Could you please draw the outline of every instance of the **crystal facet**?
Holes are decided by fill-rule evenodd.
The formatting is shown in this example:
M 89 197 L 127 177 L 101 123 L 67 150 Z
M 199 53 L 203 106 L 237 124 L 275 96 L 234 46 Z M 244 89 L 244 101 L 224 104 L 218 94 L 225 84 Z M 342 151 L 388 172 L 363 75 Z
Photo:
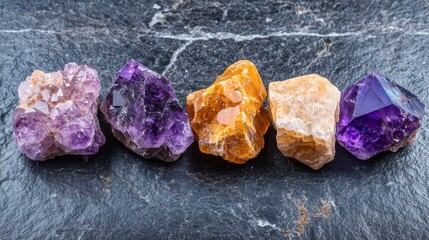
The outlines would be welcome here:
M 60 71 L 49 73 L 36 70 L 25 81 L 21 83 L 18 90 L 20 104 L 13 114 L 13 128 L 14 138 L 20 151 L 33 160 L 44 160 L 67 154 L 80 155 L 86 155 L 95 154 L 101 145 L 105 144 L 105 138 L 100 129 L 97 117 L 97 108 L 100 89 L 100 82 L 96 70 L 87 65 L 78 66 L 74 63 L 69 63 Z
M 365 160 L 383 151 L 389 150 L 394 152 L 403 147 L 413 142 L 424 115 L 424 106 L 417 97 L 402 87 L 390 80 L 376 73 L 372 73 L 362 79 L 345 90 L 342 95 L 340 104 L 341 108 L 340 116 L 340 120 L 337 125 L 337 139 L 340 144 L 359 159 Z
M 270 83 L 268 98 L 271 118 L 277 131 L 277 145 L 281 152 L 286 156 L 294 158 L 300 161 L 314 169 L 319 169 L 325 164 L 333 160 L 335 155 L 335 129 L 338 119 L 339 109 L 340 91 L 327 79 L 315 74 L 311 74 L 283 81 Z
M 211 86 L 193 93 L 187 96 L 187 109 L 193 130 L 199 142 L 200 150 L 205 153 L 221 156 L 228 161 L 239 164 L 243 164 L 248 160 L 256 157 L 264 145 L 264 140 L 263 136 L 266 132 L 270 123 L 269 115 L 262 105 L 266 95 L 266 91 L 255 65 L 249 61 L 242 60 L 228 67 L 223 74 L 219 76 Z
M 118 139 L 126 146 L 138 154 L 146 158 L 154 158 L 168 162 L 174 161 L 191 145 L 194 140 L 188 117 L 186 113 L 179 104 L 174 91 L 169 81 L 161 75 L 147 68 L 135 60 L 130 60 L 119 72 L 113 86 L 101 105 L 101 110 L 108 121 L 111 125 L 114 136 Z

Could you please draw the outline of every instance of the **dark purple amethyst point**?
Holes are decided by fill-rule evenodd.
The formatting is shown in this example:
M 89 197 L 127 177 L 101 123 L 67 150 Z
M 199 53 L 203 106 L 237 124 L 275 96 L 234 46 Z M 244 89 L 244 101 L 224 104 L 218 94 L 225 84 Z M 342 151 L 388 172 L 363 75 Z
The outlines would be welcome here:
M 115 81 L 110 91 L 102 103 L 100 108 L 107 120 L 111 125 L 114 136 L 129 148 L 138 154 L 146 158 L 154 158 L 169 162 L 174 161 L 191 145 L 194 140 L 192 132 L 186 112 L 180 106 L 170 82 L 163 76 L 147 68 L 135 60 L 130 60 L 118 73 Z
M 379 153 L 388 150 L 396 152 L 399 149 L 413 142 L 424 115 L 424 106 L 417 97 L 402 87 L 390 80 L 376 73 L 372 73 L 346 89 L 342 94 L 340 104 L 340 119 L 337 125 L 337 141 L 345 148 L 359 159 L 366 160 Z

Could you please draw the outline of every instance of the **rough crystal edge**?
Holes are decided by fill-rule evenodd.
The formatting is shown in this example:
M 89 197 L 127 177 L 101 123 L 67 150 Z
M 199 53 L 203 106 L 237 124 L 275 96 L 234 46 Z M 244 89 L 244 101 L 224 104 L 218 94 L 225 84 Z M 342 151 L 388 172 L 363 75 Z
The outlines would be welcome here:
M 276 85 L 280 85 L 285 82 L 292 80 L 300 79 L 305 77 L 310 78 L 316 78 L 328 84 L 334 88 L 338 96 L 338 103 L 335 110 L 334 117 L 335 121 L 333 129 L 332 139 L 321 139 L 312 135 L 308 136 L 313 139 L 314 142 L 326 142 L 324 143 L 333 142 L 329 144 L 331 147 L 326 149 L 323 156 L 330 156 L 327 158 L 322 159 L 318 158 L 314 160 L 306 159 L 299 159 L 293 156 L 297 154 L 288 154 L 284 148 L 278 144 L 280 135 L 279 136 L 279 131 L 291 132 L 287 129 L 278 130 L 276 122 L 277 116 L 272 115 L 272 104 L 270 104 L 270 94 L 268 94 L 268 103 L 270 117 L 274 127 L 277 132 L 276 136 L 277 146 L 280 151 L 284 156 L 289 158 L 294 159 L 306 165 L 314 170 L 317 170 L 321 168 L 326 164 L 333 161 L 335 159 L 336 149 L 335 150 L 337 124 L 339 120 L 340 108 L 339 104 L 341 97 L 341 93 L 337 87 L 330 81 L 326 78 L 317 74 L 306 74 L 308 75 L 299 76 L 284 80 L 271 82 L 269 84 L 269 88 L 268 93 L 271 93 L 272 86 Z M 301 133 L 296 133 L 304 136 L 306 136 Z M 296 140 L 300 140 L 300 138 L 295 138 Z
M 146 159 L 155 159 L 166 162 L 172 162 L 177 160 L 189 147 L 194 141 L 193 135 L 191 132 L 192 141 L 187 142 L 186 146 L 182 147 L 185 149 L 182 152 L 175 154 L 167 145 L 165 141 L 161 144 L 159 148 L 144 148 L 137 146 L 137 144 L 131 140 L 133 138 L 126 132 L 119 130 L 117 124 L 107 116 L 111 115 L 106 111 L 109 109 L 107 98 L 108 94 L 102 102 L 100 106 L 101 111 L 105 117 L 106 120 L 111 126 L 112 131 L 115 137 L 125 146 L 140 156 Z M 187 122 L 189 123 L 188 117 L 186 112 L 180 104 L 177 99 L 175 92 L 171 83 L 166 77 L 146 67 L 136 60 L 131 59 L 120 69 L 116 75 L 116 77 L 110 90 L 111 91 L 114 86 L 118 86 L 126 81 L 132 81 L 133 74 L 128 74 L 122 73 L 129 68 L 132 68 L 132 70 L 139 69 L 143 72 L 147 72 L 150 75 L 156 78 L 167 82 L 172 91 L 170 98 L 174 99 L 182 110 L 186 117 Z M 166 153 L 161 156 L 158 155 L 163 152 L 162 151 L 162 150 Z M 146 79 L 142 80 L 145 81 Z
M 338 141 L 339 145 L 348 151 L 352 155 L 360 160 L 366 161 L 379 154 L 386 151 L 396 152 L 400 149 L 412 144 L 417 138 L 418 133 L 421 126 L 421 123 L 424 116 L 424 112 L 425 104 L 420 101 L 417 96 L 413 94 L 402 86 L 378 73 L 372 72 L 362 78 L 356 82 L 347 87 L 341 94 L 341 99 L 340 104 L 345 101 L 345 95 L 343 94 L 351 95 L 354 87 L 356 92 L 359 87 L 359 84 L 368 77 L 371 77 L 376 79 L 380 79 L 387 82 L 397 88 L 414 104 L 416 104 L 417 109 L 415 110 L 416 112 L 412 113 L 407 111 L 407 114 L 410 114 L 420 119 L 419 120 L 418 126 L 415 131 L 406 138 L 399 142 L 391 144 L 378 152 L 374 154 L 370 154 L 364 157 L 356 154 L 349 150 L 349 148 L 345 142 Z M 388 96 L 391 101 L 391 105 L 393 105 L 400 109 L 401 109 L 401 106 L 391 99 L 393 97 L 389 91 Z M 354 119 L 352 118 L 347 124 L 343 124 L 344 127 L 349 125 Z M 341 121 L 337 122 L 337 131 L 338 129 L 338 125 Z M 379 83 L 383 85 L 381 86 L 386 86 L 385 83 Z M 374 112 L 379 111 L 380 109 L 373 111 Z M 344 111 L 342 107 L 340 111 Z M 355 106 L 353 105 L 352 111 Z M 356 95 L 353 101 L 355 101 Z M 368 114 L 373 112 L 369 112 Z
M 94 133 L 92 143 L 85 149 L 72 150 L 68 149 L 63 145 L 55 140 L 54 136 L 52 136 L 52 129 L 49 129 L 49 133 L 43 140 L 40 147 L 42 147 L 43 141 L 54 141 L 50 144 L 51 154 L 45 153 L 45 156 L 31 156 L 26 152 L 26 148 L 32 146 L 28 145 L 20 145 L 15 132 L 15 117 L 19 110 L 24 111 L 24 114 L 33 113 L 33 112 L 37 113 L 42 110 L 33 110 L 35 104 L 34 101 L 32 106 L 28 105 L 26 101 L 31 100 L 28 97 L 32 98 L 38 95 L 31 95 L 27 97 L 23 95 L 26 87 L 32 87 L 27 85 L 32 83 L 29 81 L 35 77 L 43 77 L 44 82 L 36 84 L 40 92 L 40 87 L 58 84 L 59 91 L 63 90 L 64 85 L 62 85 L 64 79 L 71 81 L 70 74 L 70 69 L 76 68 L 77 72 L 73 73 L 73 77 L 82 77 L 77 75 L 82 67 L 96 75 L 93 76 L 97 80 L 98 84 L 95 89 L 90 90 L 93 95 L 95 100 L 95 103 L 98 107 L 101 86 L 97 71 L 91 66 L 86 64 L 78 65 L 74 62 L 65 64 L 64 68 L 60 70 L 52 72 L 46 72 L 39 70 L 34 70 L 32 74 L 26 78 L 26 80 L 21 82 L 18 89 L 19 95 L 19 104 L 13 112 L 13 137 L 15 142 L 18 146 L 19 151 L 29 159 L 35 161 L 44 161 L 53 159 L 56 157 L 67 155 L 71 155 L 82 156 L 83 159 L 87 160 L 87 156 L 96 154 L 101 146 L 103 146 L 106 141 L 105 137 L 101 130 L 97 116 L 97 107 L 94 107 L 95 111 L 91 114 L 94 121 Z M 49 99 L 40 99 L 37 101 L 46 101 L 47 103 L 54 104 L 57 100 L 53 101 L 52 98 L 55 94 L 49 93 Z M 60 77 L 61 81 L 57 80 L 53 82 L 54 77 Z M 66 87 L 70 86 L 68 82 L 65 86 Z M 56 119 L 50 119 L 53 121 Z M 59 92 L 55 93 L 58 95 Z M 63 93 L 61 92 L 61 97 Z M 32 109 L 31 111 L 27 109 Z

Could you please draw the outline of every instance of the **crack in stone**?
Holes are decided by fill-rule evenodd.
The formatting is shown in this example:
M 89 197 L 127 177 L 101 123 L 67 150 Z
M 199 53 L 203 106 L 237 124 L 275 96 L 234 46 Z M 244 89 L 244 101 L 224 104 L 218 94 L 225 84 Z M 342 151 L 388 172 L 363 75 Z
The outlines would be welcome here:
M 144 37 L 150 37 L 188 41 L 226 40 L 233 40 L 237 42 L 248 41 L 259 39 L 263 39 L 275 37 L 318 37 L 323 38 L 330 37 L 334 38 L 341 37 L 357 36 L 365 34 L 368 34 L 367 37 L 374 37 L 375 32 L 371 33 L 368 30 L 352 32 L 340 32 L 322 33 L 302 31 L 290 32 L 279 31 L 266 34 L 251 34 L 245 35 L 229 32 L 213 32 L 193 31 L 183 34 L 165 34 L 150 30 L 146 30 L 140 31 L 136 30 L 135 33 Z M 41 29 L 0 29 L 0 33 L 18 34 L 23 33 L 34 32 L 48 34 L 63 34 L 77 32 L 81 32 L 87 34 L 103 32 L 106 33 L 114 32 L 116 30 L 103 28 L 99 29 L 87 28 L 82 29 L 68 29 L 60 31 Z M 408 32 L 401 29 L 396 29 L 395 31 L 381 32 L 379 33 L 381 34 L 402 33 L 408 35 L 429 35 L 429 31 L 424 31 Z M 122 30 L 116 29 L 117 32 Z
M 416 32 L 408 32 L 410 33 L 406 32 L 405 33 L 405 34 L 410 35 L 429 35 L 429 30 L 428 32 L 424 31 L 418 31 Z
M 53 30 L 34 29 L 16 29 L 18 30 L 10 29 L 2 29 L 1 31 L 0 29 L 0 33 L 18 33 L 35 32 L 43 33 L 54 34 L 58 34 L 62 32 L 51 31 Z
M 177 60 L 177 58 L 181 52 L 182 52 L 194 41 L 190 40 L 181 45 L 175 52 L 174 51 L 170 59 L 170 61 L 168 65 L 166 67 L 162 73 L 163 76 L 165 76 L 165 75 L 172 66 L 174 66 L 174 65 Z
M 237 42 L 254 40 L 255 39 L 262 39 L 274 37 L 302 36 L 323 37 L 343 37 L 360 35 L 366 32 L 352 32 L 336 33 L 336 32 L 324 34 L 319 33 L 307 32 L 275 32 L 263 35 L 261 34 L 255 34 L 243 35 L 227 32 L 210 33 L 204 32 L 194 32 L 190 34 L 167 35 L 165 34 L 156 34 L 153 36 L 161 38 L 190 41 L 207 40 L 226 40 L 231 39 L 237 41 Z

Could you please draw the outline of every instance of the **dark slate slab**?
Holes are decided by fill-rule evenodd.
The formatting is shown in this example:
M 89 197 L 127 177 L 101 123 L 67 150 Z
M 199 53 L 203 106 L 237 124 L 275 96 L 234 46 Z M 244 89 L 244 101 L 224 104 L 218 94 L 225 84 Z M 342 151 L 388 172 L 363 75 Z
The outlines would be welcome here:
M 429 119 L 425 117 L 417 142 L 396 153 L 384 153 L 368 161 L 358 161 L 338 145 L 335 160 L 316 172 L 294 160 L 283 157 L 277 149 L 274 129 L 270 128 L 266 136 L 266 147 L 257 158 L 242 166 L 232 165 L 218 158 L 202 154 L 195 143 L 175 164 L 143 159 L 127 149 L 114 139 L 105 120 L 100 116 L 107 142 L 96 155 L 86 160 L 76 156 L 61 157 L 47 162 L 32 162 L 19 153 L 12 139 L 11 114 L 17 103 L 17 87 L 35 68 L 53 72 L 71 61 L 90 64 L 97 69 L 101 77 L 104 96 L 117 70 L 132 57 L 158 72 L 163 72 L 172 82 L 183 105 L 188 93 L 209 85 L 227 66 L 240 59 L 249 59 L 256 64 L 265 83 L 309 73 L 318 73 L 327 77 L 341 89 L 372 71 L 380 72 L 415 93 L 429 107 L 429 4 L 426 0 L 409 1 L 212 1 L 208 0 L 154 1 L 17 1 L 5 0 L 0 3 L 0 239 L 11 239 L 278 239 L 291 238 L 318 239 L 425 239 L 429 234 L 429 160 Z

